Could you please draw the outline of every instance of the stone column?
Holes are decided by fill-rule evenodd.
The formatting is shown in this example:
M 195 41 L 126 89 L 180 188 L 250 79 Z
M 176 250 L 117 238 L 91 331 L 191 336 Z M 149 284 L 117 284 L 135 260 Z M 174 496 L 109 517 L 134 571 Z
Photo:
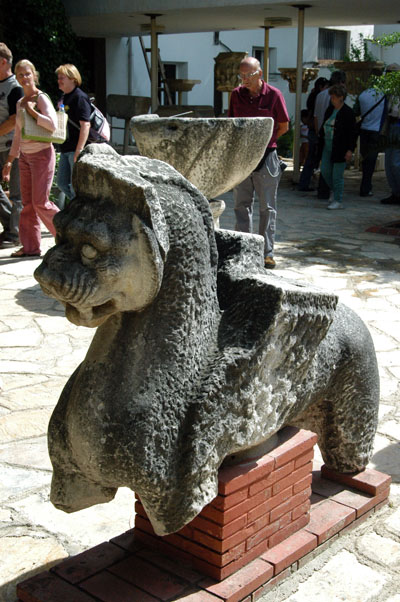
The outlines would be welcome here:
M 221 93 L 226 92 L 230 95 L 233 89 L 239 85 L 238 75 L 238 71 L 241 60 L 248 56 L 248 52 L 224 52 L 215 57 L 214 76 L 215 98 L 215 108 L 216 115 L 222 113 L 223 106 Z

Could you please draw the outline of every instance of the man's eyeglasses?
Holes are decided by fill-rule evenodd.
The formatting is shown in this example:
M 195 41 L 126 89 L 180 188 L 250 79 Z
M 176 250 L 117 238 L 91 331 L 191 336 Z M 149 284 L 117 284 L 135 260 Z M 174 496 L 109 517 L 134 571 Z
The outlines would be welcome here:
M 259 74 L 259 70 L 257 70 L 251 73 L 245 74 L 244 73 L 238 74 L 238 78 L 243 81 L 244 80 L 246 80 L 258 74 Z

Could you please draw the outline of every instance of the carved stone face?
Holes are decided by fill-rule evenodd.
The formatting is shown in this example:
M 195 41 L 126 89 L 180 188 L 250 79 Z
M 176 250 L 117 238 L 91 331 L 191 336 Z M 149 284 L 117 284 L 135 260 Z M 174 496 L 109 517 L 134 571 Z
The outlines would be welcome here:
M 67 318 L 76 325 L 96 327 L 105 321 L 110 315 L 123 311 L 139 311 L 151 303 L 160 288 L 163 271 L 163 264 L 154 232 L 138 216 L 127 209 L 110 201 L 79 198 L 74 200 L 68 208 L 55 216 L 54 223 L 57 232 L 56 246 L 49 250 L 34 275 L 47 295 L 54 297 L 64 304 Z

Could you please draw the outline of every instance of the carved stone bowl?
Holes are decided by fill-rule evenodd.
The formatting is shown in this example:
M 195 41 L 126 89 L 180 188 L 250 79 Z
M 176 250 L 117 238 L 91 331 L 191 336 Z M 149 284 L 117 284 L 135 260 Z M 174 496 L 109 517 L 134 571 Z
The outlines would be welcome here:
M 156 114 L 132 117 L 131 130 L 141 155 L 161 160 L 170 164 L 201 191 L 208 199 L 213 198 L 230 190 L 246 178 L 255 168 L 262 158 L 273 131 L 274 119 L 267 117 L 245 118 L 181 118 L 177 117 L 161 118 Z

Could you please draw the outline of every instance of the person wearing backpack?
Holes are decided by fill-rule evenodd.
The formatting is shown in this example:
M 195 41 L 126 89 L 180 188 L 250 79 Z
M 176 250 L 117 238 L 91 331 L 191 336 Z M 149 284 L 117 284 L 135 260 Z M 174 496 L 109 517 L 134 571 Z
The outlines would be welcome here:
M 360 147 L 362 175 L 359 194 L 362 197 L 372 196 L 372 179 L 378 155 L 379 132 L 386 113 L 386 102 L 384 94 L 372 88 L 368 88 L 361 92 L 356 101 L 353 107 L 354 115 L 362 117 L 359 121 L 360 141 Z M 373 75 L 377 75 L 382 72 L 379 70 Z
M 67 139 L 59 146 L 60 154 L 57 176 L 57 186 L 65 195 L 69 202 L 75 198 L 75 193 L 72 184 L 72 174 L 73 166 L 86 144 L 88 140 L 90 130 L 91 108 L 91 103 L 87 94 L 80 89 L 82 78 L 77 68 L 72 64 L 65 64 L 59 66 L 56 70 L 59 88 L 63 93 L 59 104 L 59 108 L 64 104 L 64 109 L 68 116 L 67 129 Z

